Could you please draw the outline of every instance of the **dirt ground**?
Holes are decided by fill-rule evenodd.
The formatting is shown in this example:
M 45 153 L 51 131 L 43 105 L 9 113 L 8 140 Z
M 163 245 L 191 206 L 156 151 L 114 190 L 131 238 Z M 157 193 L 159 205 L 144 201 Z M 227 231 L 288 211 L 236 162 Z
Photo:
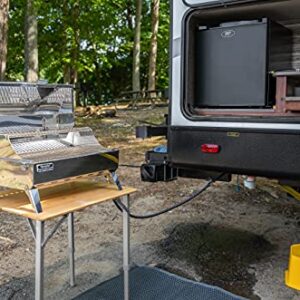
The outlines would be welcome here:
M 287 197 L 275 182 L 259 178 L 257 190 L 251 191 L 246 190 L 237 184 L 237 177 L 230 183 L 217 183 L 191 203 L 155 219 L 141 221 L 133 220 L 131 230 L 132 264 L 156 266 L 188 278 L 216 285 L 250 299 L 277 300 L 293 300 L 300 299 L 300 293 L 288 288 L 284 284 L 284 272 L 287 268 L 290 244 L 300 243 L 300 203 Z M 122 263 L 122 221 L 121 216 L 112 203 L 106 203 L 76 214 L 75 224 L 76 244 L 76 287 L 72 288 L 68 287 L 67 228 L 65 223 L 47 246 L 45 253 L 46 264 L 45 273 L 45 293 L 47 299 L 69 299 L 119 273 Z M 21 218 L 2 213 L 0 217 L 0 299 L 33 299 L 34 291 L 34 243 L 26 222 Z M 134 127 L 144 121 L 154 123 L 160 123 L 167 108 L 146 108 L 135 111 L 118 111 L 118 117 L 110 119 L 78 118 L 78 125 L 92 127 L 101 143 L 106 146 L 121 148 L 121 163 L 139 165 L 143 160 L 145 151 L 164 142 L 160 137 L 142 141 L 134 138 Z M 169 206 L 205 183 L 199 180 L 181 179 L 173 182 L 152 184 L 140 182 L 139 169 L 120 167 L 119 174 L 123 183 L 138 188 L 138 192 L 132 199 L 132 211 L 142 214 L 156 211 Z M 52 222 L 46 228 L 53 226 Z

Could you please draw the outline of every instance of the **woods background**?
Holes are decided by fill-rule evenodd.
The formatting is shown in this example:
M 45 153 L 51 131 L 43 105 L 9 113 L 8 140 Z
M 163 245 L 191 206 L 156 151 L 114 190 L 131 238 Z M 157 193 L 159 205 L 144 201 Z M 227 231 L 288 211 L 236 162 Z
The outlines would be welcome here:
M 76 85 L 77 91 L 77 105 L 87 101 L 91 104 L 100 104 L 112 102 L 123 91 L 133 91 L 163 89 L 168 88 L 169 16 L 169 0 L 53 0 L 49 1 L 35 0 L 0 0 L 0 80 L 16 80 L 34 82 L 38 80 L 46 80 L 50 83 L 71 83 Z

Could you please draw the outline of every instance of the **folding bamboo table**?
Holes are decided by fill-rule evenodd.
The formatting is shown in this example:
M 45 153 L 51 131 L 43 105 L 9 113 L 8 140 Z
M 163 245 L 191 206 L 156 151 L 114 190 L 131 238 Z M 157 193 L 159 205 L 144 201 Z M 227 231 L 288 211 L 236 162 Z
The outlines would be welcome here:
M 47 243 L 55 233 L 64 220 L 68 219 L 69 268 L 70 266 L 70 285 L 75 286 L 75 260 L 74 256 L 75 252 L 74 231 L 74 213 L 82 210 L 90 206 L 117 199 L 121 199 L 125 205 L 129 207 L 129 195 L 137 191 L 133 188 L 125 187 L 121 191 L 114 185 L 79 181 L 62 184 L 52 187 L 40 189 L 43 212 L 39 214 L 36 214 L 27 196 L 23 191 L 11 190 L 0 192 L 0 210 L 23 217 L 27 219 L 35 241 L 35 299 L 39 300 L 43 299 L 44 293 L 43 281 L 44 277 L 44 249 Z M 130 255 L 129 217 L 127 212 L 123 211 L 123 260 L 124 282 L 124 299 L 129 300 L 129 253 Z M 45 221 L 61 217 L 51 231 L 45 236 Z

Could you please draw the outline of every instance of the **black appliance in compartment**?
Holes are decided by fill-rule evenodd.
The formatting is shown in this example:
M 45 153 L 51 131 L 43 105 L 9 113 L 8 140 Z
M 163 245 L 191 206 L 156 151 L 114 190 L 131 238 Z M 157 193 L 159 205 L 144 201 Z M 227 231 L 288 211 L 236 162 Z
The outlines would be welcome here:
M 286 69 L 291 69 L 292 51 L 292 32 L 280 24 L 265 18 L 260 20 L 233 22 L 222 23 L 216 27 L 199 27 L 196 33 L 196 49 L 195 54 L 196 58 L 195 85 L 195 107 L 204 108 L 248 108 L 263 108 L 270 107 L 274 104 L 275 98 L 275 86 L 272 81 L 271 72 Z

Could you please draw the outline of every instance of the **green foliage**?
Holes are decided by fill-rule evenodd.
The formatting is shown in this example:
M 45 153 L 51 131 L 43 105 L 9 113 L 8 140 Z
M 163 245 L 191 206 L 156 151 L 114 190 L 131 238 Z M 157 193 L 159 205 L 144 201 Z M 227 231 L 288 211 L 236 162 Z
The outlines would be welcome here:
M 76 70 L 78 74 L 78 85 L 80 89 L 82 98 L 86 98 L 93 103 L 100 103 L 107 102 L 119 95 L 121 91 L 131 90 L 132 53 L 134 34 L 134 16 L 135 12 L 134 1 L 130 0 L 50 0 L 46 1 L 36 0 L 38 15 L 39 37 L 39 58 L 40 78 L 46 79 L 50 82 L 66 82 L 66 70 Z M 11 80 L 22 80 L 24 71 L 24 15 L 26 0 L 13 0 L 10 9 L 7 78 Z M 168 86 L 169 12 L 169 1 L 161 1 L 160 24 L 158 42 L 158 75 L 157 82 L 158 88 L 164 88 Z M 145 0 L 143 11 L 141 67 L 142 87 L 146 88 L 147 82 L 149 55 L 149 46 L 151 34 L 151 15 L 150 0 Z

